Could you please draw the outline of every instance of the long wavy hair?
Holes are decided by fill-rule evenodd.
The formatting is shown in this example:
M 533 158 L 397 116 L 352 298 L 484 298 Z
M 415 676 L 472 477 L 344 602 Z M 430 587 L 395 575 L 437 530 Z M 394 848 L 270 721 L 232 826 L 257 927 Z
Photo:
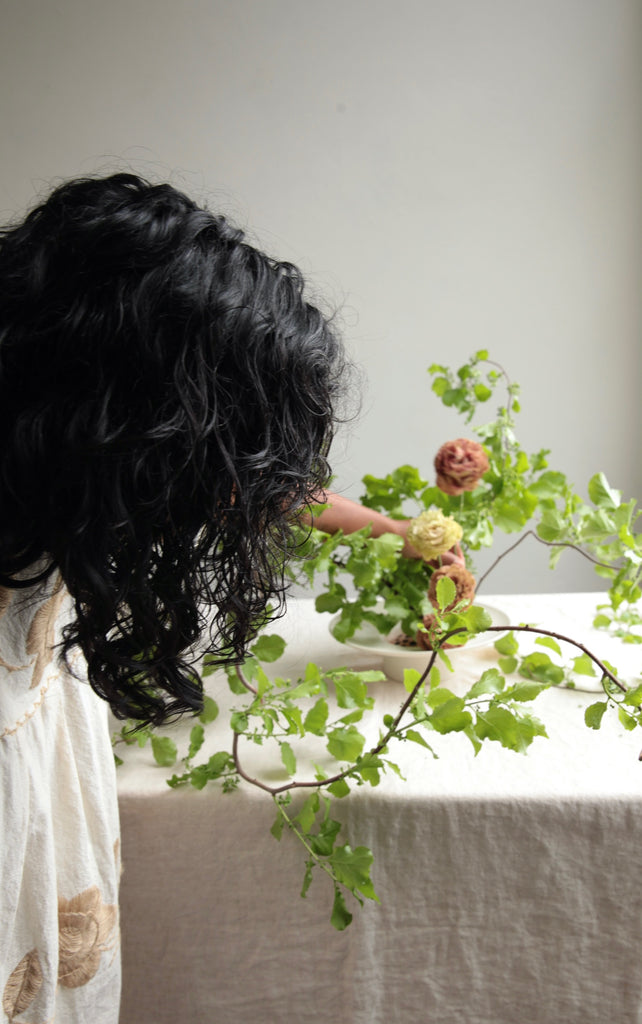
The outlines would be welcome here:
M 0 234 L 0 584 L 9 587 L 35 586 L 58 569 L 74 601 L 75 616 L 64 632 L 63 656 L 79 646 L 86 659 L 90 684 L 118 715 L 155 723 L 202 706 L 202 686 L 193 668 L 197 643 L 224 664 L 241 660 L 271 602 L 273 615 L 283 610 L 284 568 L 291 546 L 294 511 L 311 503 L 329 479 L 328 457 L 346 360 L 330 320 L 303 298 L 303 279 L 295 267 L 269 258 L 246 241 L 242 232 L 168 185 L 153 185 L 130 173 L 71 181 L 59 187 L 21 223 Z

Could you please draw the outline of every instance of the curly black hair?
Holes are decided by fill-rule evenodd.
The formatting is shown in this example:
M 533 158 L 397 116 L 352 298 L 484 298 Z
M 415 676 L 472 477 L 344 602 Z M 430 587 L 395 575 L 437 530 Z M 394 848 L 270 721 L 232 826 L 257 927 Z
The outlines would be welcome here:
M 329 480 L 328 456 L 347 361 L 331 320 L 303 298 L 303 277 L 293 265 L 273 260 L 248 243 L 243 233 L 167 184 L 154 185 L 130 173 L 106 177 L 74 180 L 59 186 L 19 224 L 0 233 L 0 584 L 9 587 L 34 586 L 58 569 L 74 601 L 75 617 L 64 633 L 63 656 L 79 646 L 86 658 L 90 683 L 117 715 L 154 723 L 202 706 L 202 685 L 193 668 L 198 642 L 223 664 L 241 660 L 266 613 L 281 613 L 285 591 L 284 569 L 291 547 L 294 510 L 311 503 Z

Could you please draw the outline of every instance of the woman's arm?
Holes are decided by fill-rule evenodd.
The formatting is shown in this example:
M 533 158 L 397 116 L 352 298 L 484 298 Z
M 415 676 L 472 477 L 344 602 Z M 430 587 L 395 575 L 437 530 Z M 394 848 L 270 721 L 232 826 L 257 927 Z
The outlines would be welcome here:
M 407 543 L 406 536 L 411 520 L 396 520 L 336 493 L 327 492 L 319 498 L 321 502 L 329 506 L 313 518 L 313 525 L 324 532 L 334 533 L 341 529 L 345 534 L 352 533 L 370 524 L 373 538 L 386 533 L 396 534 L 404 539 L 403 556 L 411 558 L 420 558 L 419 553 Z M 441 556 L 441 564 L 465 564 L 461 549 L 458 544 L 454 549 Z

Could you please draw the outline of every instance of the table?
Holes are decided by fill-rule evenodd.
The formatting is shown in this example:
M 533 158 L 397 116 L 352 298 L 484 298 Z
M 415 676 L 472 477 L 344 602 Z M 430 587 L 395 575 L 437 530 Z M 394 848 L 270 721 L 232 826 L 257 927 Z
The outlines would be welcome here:
M 352 846 L 363 844 L 375 851 L 373 880 L 382 905 L 367 902 L 343 933 L 329 926 L 332 888 L 327 878 L 316 877 L 305 900 L 299 898 L 305 860 L 298 843 L 287 834 L 279 844 L 268 832 L 275 815 L 270 797 L 248 786 L 228 796 L 216 788 L 171 790 L 164 783 L 168 772 L 154 765 L 149 749 L 135 750 L 119 772 L 124 872 L 121 891 L 124 976 L 121 1024 L 266 1024 L 389 1024 L 428 1021 L 438 1024 L 601 1024 L 642 1022 L 642 979 L 638 961 L 642 944 L 642 765 L 639 761 L 642 733 L 625 731 L 612 715 L 597 732 L 584 726 L 583 710 L 597 695 L 557 687 L 539 696 L 534 709 L 547 727 L 549 738 L 538 738 L 525 756 L 488 743 L 475 758 L 470 742 L 460 734 L 433 737 L 438 760 L 413 743 L 398 744 L 392 753 L 408 781 L 388 773 L 377 788 L 363 787 L 333 807 Z M 488 597 L 513 619 L 567 632 L 616 665 L 622 677 L 633 682 L 642 668 L 642 651 L 590 629 L 599 593 Z M 280 671 L 300 672 L 308 661 L 366 667 L 361 654 L 337 643 L 328 633 L 329 616 L 315 614 L 311 600 L 294 600 L 286 617 L 272 628 L 290 640 Z M 491 648 L 457 652 L 455 674 L 446 685 L 465 689 L 495 659 Z M 385 681 L 370 685 L 383 711 L 394 711 L 404 697 L 402 684 Z M 275 780 L 281 777 L 278 756 L 253 747 L 247 767 Z M 207 684 L 222 708 L 243 699 L 228 695 L 226 680 L 218 672 Z M 231 747 L 221 714 L 206 752 Z M 178 725 L 177 740 L 184 743 L 190 721 Z

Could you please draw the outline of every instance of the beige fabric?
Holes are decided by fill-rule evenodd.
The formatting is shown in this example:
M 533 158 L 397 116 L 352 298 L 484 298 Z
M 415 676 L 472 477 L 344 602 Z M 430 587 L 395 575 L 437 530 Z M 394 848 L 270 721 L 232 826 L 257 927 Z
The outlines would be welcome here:
M 354 909 L 354 923 L 341 934 L 328 924 L 333 890 L 327 878 L 316 877 L 305 901 L 299 898 L 304 866 L 302 850 L 286 833 L 278 844 L 268 832 L 275 815 L 269 797 L 249 788 L 228 796 L 215 789 L 171 791 L 165 784 L 167 770 L 153 766 L 150 750 L 129 750 L 119 780 L 125 870 L 121 898 L 124 956 L 122 1024 L 318 1024 L 558 1024 L 638 1024 L 642 1019 L 642 979 L 636 962 L 642 943 L 642 891 L 638 880 L 642 843 L 642 738 L 609 720 L 598 733 L 583 725 L 583 711 L 597 696 L 579 691 L 555 690 L 542 696 L 538 713 L 550 731 L 524 756 L 490 745 L 475 758 L 469 741 L 461 736 L 433 737 L 439 760 L 412 743 L 391 747 L 390 754 L 408 778 L 406 784 L 390 773 L 375 790 L 365 786 L 332 808 L 353 847 L 361 842 L 375 850 L 373 881 L 382 903 Z M 594 647 L 631 680 L 640 671 L 641 648 L 621 645 L 589 629 L 598 594 L 487 598 L 518 620 L 562 627 Z M 315 614 L 310 601 L 298 601 L 274 630 L 292 639 L 283 670 L 290 675 L 303 670 L 307 661 L 365 666 L 363 656 L 337 644 L 327 635 L 328 616 Z M 463 691 L 490 662 L 487 649 L 453 654 L 457 669 L 451 687 Z M 251 746 L 242 752 L 249 769 L 275 781 L 284 775 L 277 751 Z M 372 684 L 383 712 L 393 711 L 403 697 L 400 683 Z M 221 713 L 202 758 L 231 744 Z M 243 699 L 231 696 L 219 676 L 209 678 L 209 689 L 223 709 Z M 177 743 L 185 750 L 191 722 L 176 729 Z M 323 752 L 306 743 L 308 759 L 323 762 Z M 371 737 L 377 736 L 379 720 L 369 724 Z
M 117 901 L 120 870 L 119 831 L 107 705 L 95 695 L 83 677 L 83 661 L 77 657 L 72 668 L 80 678 L 71 677 L 52 650 L 71 611 L 68 596 L 58 577 L 36 591 L 0 591 L 0 978 L 3 1018 L 21 1024 L 117 1024 L 120 989 L 119 935 Z

